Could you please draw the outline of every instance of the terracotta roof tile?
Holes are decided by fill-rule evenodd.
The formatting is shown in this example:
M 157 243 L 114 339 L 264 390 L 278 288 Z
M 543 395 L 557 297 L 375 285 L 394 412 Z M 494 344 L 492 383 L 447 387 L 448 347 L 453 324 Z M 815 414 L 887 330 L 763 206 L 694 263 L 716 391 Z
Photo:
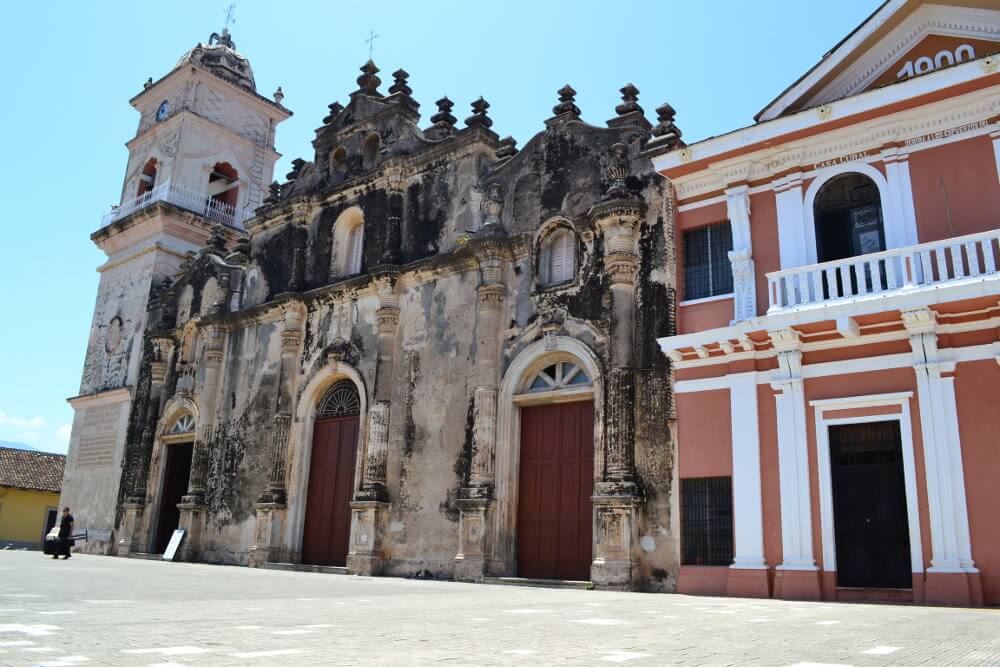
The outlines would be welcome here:
M 66 455 L 21 450 L 12 448 L 0 447 L 0 486 L 59 492 L 62 484 Z

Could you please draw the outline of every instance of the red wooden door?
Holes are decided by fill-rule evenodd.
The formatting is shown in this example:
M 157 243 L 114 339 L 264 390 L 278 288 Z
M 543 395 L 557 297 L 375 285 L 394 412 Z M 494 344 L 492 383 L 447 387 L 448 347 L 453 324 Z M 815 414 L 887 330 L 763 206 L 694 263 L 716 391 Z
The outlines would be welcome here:
M 302 559 L 304 563 L 342 566 L 346 564 L 351 518 L 350 502 L 352 497 L 359 417 L 352 416 L 316 421 L 314 431 L 306 506 L 305 528 L 303 538 Z
M 523 408 L 521 412 L 521 439 L 517 531 L 518 575 L 522 577 L 571 580 L 589 580 L 592 551 L 592 505 L 590 500 L 593 484 L 593 404 L 588 401 Z

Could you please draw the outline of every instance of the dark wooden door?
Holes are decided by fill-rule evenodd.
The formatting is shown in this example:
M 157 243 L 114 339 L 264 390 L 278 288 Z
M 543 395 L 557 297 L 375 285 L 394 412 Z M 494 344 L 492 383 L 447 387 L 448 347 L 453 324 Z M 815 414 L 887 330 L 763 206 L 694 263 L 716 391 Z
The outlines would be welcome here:
M 187 492 L 191 468 L 193 446 L 190 442 L 183 444 L 169 444 L 164 446 L 165 460 L 162 495 L 161 495 L 154 553 L 164 553 L 173 533 L 177 528 L 180 514 L 177 506 Z
M 843 587 L 907 588 L 912 586 L 908 524 L 899 421 L 831 426 L 829 430 L 837 565 L 837 584 Z
M 592 504 L 590 499 L 593 487 L 593 405 L 590 401 L 522 408 L 517 533 L 518 573 L 520 577 L 572 580 L 589 580 L 592 551 Z
M 351 520 L 350 502 L 352 497 L 359 418 L 354 416 L 316 421 L 314 431 L 308 487 L 302 557 L 304 563 L 342 566 L 346 564 Z

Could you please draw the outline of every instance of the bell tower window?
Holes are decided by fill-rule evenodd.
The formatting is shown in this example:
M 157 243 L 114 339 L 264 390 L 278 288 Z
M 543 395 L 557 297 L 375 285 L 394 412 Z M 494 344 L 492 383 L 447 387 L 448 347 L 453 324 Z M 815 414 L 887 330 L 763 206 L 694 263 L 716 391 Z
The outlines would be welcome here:
M 140 197 L 154 189 L 157 175 L 157 161 L 154 157 L 147 161 L 139 177 L 139 181 L 137 189 L 136 196 Z
M 214 165 L 209 176 L 208 188 L 207 192 L 211 201 L 228 207 L 225 211 L 231 214 L 235 209 L 238 198 L 239 183 L 237 171 L 227 162 L 222 162 Z

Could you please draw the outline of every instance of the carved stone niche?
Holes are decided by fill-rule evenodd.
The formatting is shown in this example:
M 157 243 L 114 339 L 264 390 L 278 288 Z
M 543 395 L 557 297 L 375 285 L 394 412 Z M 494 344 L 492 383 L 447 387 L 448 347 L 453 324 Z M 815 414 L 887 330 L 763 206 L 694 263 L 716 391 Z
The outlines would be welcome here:
M 482 581 L 486 574 L 488 558 L 491 548 L 489 537 L 493 514 L 491 502 L 487 494 L 488 489 L 463 489 L 463 496 L 467 490 L 471 495 L 480 497 L 462 497 L 459 501 L 460 514 L 459 527 L 460 541 L 459 550 L 454 559 L 454 578 L 459 581 Z
M 349 552 L 347 556 L 347 568 L 349 573 L 359 575 L 372 576 L 380 574 L 385 563 L 384 540 L 389 503 L 372 500 L 356 500 L 351 502 L 352 516 Z
M 638 564 L 633 555 L 633 551 L 638 542 L 638 520 L 637 511 L 638 499 L 629 493 L 620 495 L 596 495 L 592 498 L 594 511 L 594 521 L 595 557 L 591 567 L 591 580 L 597 588 L 627 590 L 634 588 L 638 582 Z

